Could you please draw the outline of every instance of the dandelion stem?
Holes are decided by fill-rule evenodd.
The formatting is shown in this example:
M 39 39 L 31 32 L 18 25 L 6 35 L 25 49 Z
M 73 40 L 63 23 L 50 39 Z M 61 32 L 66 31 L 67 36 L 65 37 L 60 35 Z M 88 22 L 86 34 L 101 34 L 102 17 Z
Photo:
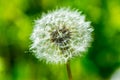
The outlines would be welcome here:
M 72 80 L 72 76 L 70 68 L 70 63 L 69 60 L 66 64 L 67 71 L 68 77 L 69 80 Z

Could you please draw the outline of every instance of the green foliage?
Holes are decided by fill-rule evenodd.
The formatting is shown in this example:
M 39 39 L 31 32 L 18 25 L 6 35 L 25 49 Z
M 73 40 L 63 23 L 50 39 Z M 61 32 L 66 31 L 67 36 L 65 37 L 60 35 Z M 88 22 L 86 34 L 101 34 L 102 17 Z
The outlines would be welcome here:
M 74 80 L 109 80 L 114 71 L 119 67 L 120 67 L 120 1 L 118 0 L 0 0 L 0 80 L 67 80 L 66 70 L 65 69 L 65 65 L 48 65 L 43 62 L 38 61 L 29 51 L 30 42 L 29 37 L 31 34 L 33 28 L 34 22 L 35 19 L 40 17 L 42 13 L 43 12 L 47 12 L 48 10 L 52 10 L 56 8 L 57 7 L 69 7 L 81 10 L 85 13 L 88 20 L 92 21 L 92 24 L 94 28 L 95 29 L 93 34 L 94 40 L 92 46 L 86 56 L 82 58 L 78 58 L 71 60 L 71 66 L 73 77 Z

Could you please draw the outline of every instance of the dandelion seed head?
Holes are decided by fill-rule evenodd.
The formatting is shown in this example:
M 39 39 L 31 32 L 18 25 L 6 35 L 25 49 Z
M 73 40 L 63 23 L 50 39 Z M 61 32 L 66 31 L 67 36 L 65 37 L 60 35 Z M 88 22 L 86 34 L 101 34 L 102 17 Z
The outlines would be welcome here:
M 32 44 L 30 49 L 34 52 L 35 56 L 40 60 L 44 60 L 48 63 L 66 63 L 67 61 L 75 56 L 82 55 L 82 53 L 86 51 L 89 46 L 91 41 L 92 41 L 91 33 L 93 30 L 93 29 L 90 24 L 90 21 L 85 21 L 85 16 L 81 14 L 82 13 L 75 10 L 71 10 L 67 8 L 61 8 L 61 9 L 53 11 L 54 12 L 50 12 L 47 14 L 42 16 L 42 18 L 35 21 L 35 24 L 33 32 L 30 38 L 32 40 Z

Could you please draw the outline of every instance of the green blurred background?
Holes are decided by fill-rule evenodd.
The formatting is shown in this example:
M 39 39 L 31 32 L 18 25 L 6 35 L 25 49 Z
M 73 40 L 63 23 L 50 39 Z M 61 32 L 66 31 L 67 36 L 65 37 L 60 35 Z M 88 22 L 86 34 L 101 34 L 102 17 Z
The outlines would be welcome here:
M 56 65 L 46 64 L 43 62 L 38 61 L 30 52 L 29 49 L 31 42 L 29 38 L 33 29 L 34 21 L 35 20 L 41 16 L 42 12 L 47 12 L 48 10 L 52 10 L 56 8 L 57 7 L 68 7 L 75 8 L 79 10 L 83 11 L 84 15 L 85 13 L 88 20 L 92 21 L 92 25 L 95 29 L 93 34 L 94 40 L 91 47 L 88 52 L 84 57 L 80 58 L 78 57 L 72 60 L 71 61 L 71 67 L 73 78 L 73 80 L 110 80 L 111 77 L 116 70 L 120 68 L 120 0 L 0 0 L 0 80 L 67 80 L 67 76 L 66 72 L 65 65 Z

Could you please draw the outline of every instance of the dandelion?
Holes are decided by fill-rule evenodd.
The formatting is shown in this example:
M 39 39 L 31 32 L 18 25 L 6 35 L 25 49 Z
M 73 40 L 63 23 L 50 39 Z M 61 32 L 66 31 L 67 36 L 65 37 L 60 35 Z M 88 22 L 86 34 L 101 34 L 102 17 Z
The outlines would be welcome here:
M 68 62 L 68 60 L 76 56 L 80 55 L 87 50 L 92 39 L 91 37 L 91 33 L 93 30 L 91 26 L 89 21 L 85 21 L 85 16 L 81 14 L 81 12 L 76 11 L 78 10 L 71 10 L 67 8 L 61 8 L 61 9 L 53 11 L 54 12 L 49 12 L 48 14 L 44 14 L 41 19 L 36 20 L 35 23 L 34 29 L 32 34 L 31 37 L 32 42 L 33 42 L 31 46 L 31 50 L 33 51 L 35 56 L 40 60 L 44 60 L 48 63 L 60 63 L 64 64 L 64 63 Z
M 48 63 L 56 63 L 66 64 L 68 74 L 69 78 L 69 80 L 72 80 L 72 77 L 69 65 L 69 60 L 74 57 L 76 56 L 80 56 L 84 53 L 83 52 L 87 51 L 88 46 L 89 48 L 90 43 L 92 40 L 91 35 L 91 31 L 92 33 L 93 29 L 90 25 L 90 21 L 85 21 L 85 16 L 81 14 L 82 13 L 76 10 L 71 10 L 67 8 L 61 8 L 61 9 L 53 11 L 54 12 L 49 12 L 48 14 L 44 14 L 41 19 L 36 20 L 35 23 L 34 29 L 32 34 L 31 37 L 32 42 L 33 42 L 30 49 L 33 51 L 35 56 L 40 60 L 44 60 Z

